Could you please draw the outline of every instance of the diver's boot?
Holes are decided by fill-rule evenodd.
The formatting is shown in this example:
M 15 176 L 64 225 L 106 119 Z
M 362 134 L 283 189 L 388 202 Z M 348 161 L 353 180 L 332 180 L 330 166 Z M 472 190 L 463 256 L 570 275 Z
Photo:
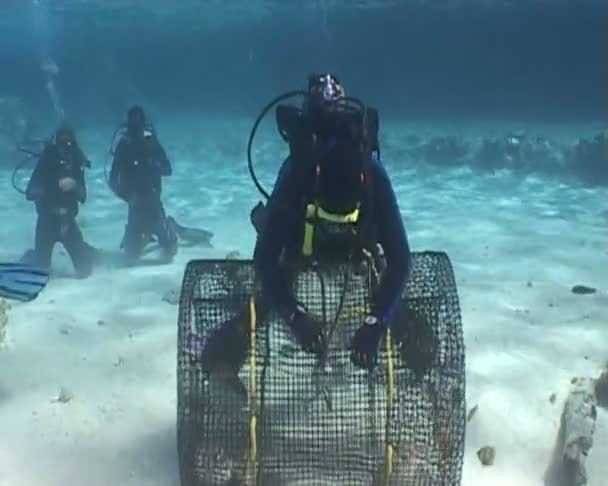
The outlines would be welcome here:
M 177 253 L 179 241 L 178 240 L 178 235 L 176 231 L 176 224 L 173 218 L 169 217 L 165 219 L 164 226 L 157 236 L 158 243 L 161 251 L 161 259 L 163 263 L 167 264 L 172 262 Z

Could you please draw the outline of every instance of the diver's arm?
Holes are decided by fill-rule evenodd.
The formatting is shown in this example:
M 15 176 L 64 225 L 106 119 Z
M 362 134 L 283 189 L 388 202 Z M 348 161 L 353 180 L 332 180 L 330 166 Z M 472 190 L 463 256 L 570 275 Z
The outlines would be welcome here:
M 158 140 L 154 139 L 152 159 L 153 164 L 159 169 L 161 176 L 167 177 L 172 175 L 172 166 L 168 158 L 164 149 Z
M 50 155 L 48 147 L 45 148 L 38 161 L 34 169 L 30 178 L 25 193 L 27 201 L 37 201 L 42 198 L 45 192 L 45 183 L 47 172 L 46 168 L 48 165 Z
M 278 178 L 266 208 L 267 212 L 267 218 L 263 231 L 260 232 L 254 255 L 254 261 L 256 273 L 262 284 L 265 293 L 273 305 L 284 316 L 289 316 L 294 312 L 298 303 L 293 294 L 291 276 L 289 271 L 280 261 L 282 251 L 288 244 L 291 238 L 298 233 L 297 224 L 301 220 L 295 212 L 290 200 L 294 193 L 287 180 L 286 173 L 290 169 L 286 166 Z
M 82 149 L 80 146 L 76 146 L 77 154 L 78 160 L 79 158 L 79 162 L 83 167 L 87 169 L 91 167 L 91 161 L 87 158 Z
M 262 284 L 266 296 L 283 317 L 288 317 L 294 312 L 298 303 L 292 291 L 292 283 L 289 272 L 285 266 L 281 265 L 280 258 L 285 242 L 289 235 L 291 224 L 285 222 L 282 217 L 271 213 L 264 229 L 259 238 L 254 257 L 256 273 Z
M 119 142 L 115 151 L 109 177 L 109 185 L 113 192 L 121 198 L 125 199 L 124 183 L 122 182 L 124 166 L 126 162 L 127 152 L 127 143 L 124 139 Z
M 83 205 L 86 201 L 87 197 L 87 193 L 85 177 L 85 172 L 84 165 L 81 165 L 76 176 L 77 187 L 75 189 L 77 192 L 78 201 Z
M 373 163 L 374 207 L 378 231 L 378 239 L 383 248 L 386 261 L 386 268 L 379 285 L 372 296 L 372 314 L 376 317 L 385 325 L 389 325 L 400 304 L 401 295 L 412 268 L 412 258 L 405 228 L 394 191 L 387 173 L 380 162 Z

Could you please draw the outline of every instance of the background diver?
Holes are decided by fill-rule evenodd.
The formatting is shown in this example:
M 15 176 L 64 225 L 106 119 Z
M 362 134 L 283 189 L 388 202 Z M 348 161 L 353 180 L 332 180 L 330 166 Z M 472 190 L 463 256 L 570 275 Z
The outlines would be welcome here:
M 137 105 L 128 110 L 126 132 L 120 140 L 114 154 L 109 183 L 112 190 L 117 196 L 128 203 L 128 218 L 121 246 L 125 253 L 127 263 L 132 264 L 141 256 L 147 244 L 151 241 L 152 237 L 156 238 L 166 261 L 170 262 L 176 254 L 178 245 L 176 229 L 171 219 L 166 216 L 161 197 L 162 187 L 162 177 L 172 176 L 172 166 L 154 132 L 146 127 L 146 119 L 143 109 Z
M 89 276 L 93 270 L 94 249 L 85 242 L 76 219 L 80 204 L 86 203 L 87 193 L 85 179 L 85 167 L 89 167 L 90 163 L 79 146 L 73 128 L 63 123 L 57 130 L 51 142 L 47 143 L 31 176 L 25 192 L 27 200 L 34 202 L 38 216 L 35 231 L 35 246 L 33 250 L 28 250 L 22 259 L 23 263 L 33 264 L 44 269 L 50 269 L 53 249 L 56 243 L 61 242 L 70 256 L 78 277 L 83 278 Z
M 304 350 L 321 355 L 326 346 L 323 324 L 311 316 L 293 294 L 293 277 L 299 263 L 314 260 L 319 264 L 352 261 L 371 256 L 377 261 L 381 248 L 384 271 L 377 285 L 372 290 L 370 311 L 354 334 L 351 345 L 351 361 L 358 367 L 370 369 L 375 366 L 380 341 L 397 312 L 404 287 L 412 268 L 412 260 L 405 228 L 391 182 L 379 159 L 377 111 L 372 108 L 346 109 L 344 88 L 334 75 L 314 75 L 309 78 L 307 99 L 302 110 L 290 107 L 277 107 L 277 118 L 280 132 L 286 135 L 290 145 L 290 155 L 282 165 L 273 191 L 266 207 L 259 205 L 252 211 L 251 218 L 258 234 L 254 258 L 256 277 L 262 285 L 264 302 L 258 301 L 258 308 L 271 306 L 277 309 Z M 243 311 L 210 334 L 201 351 L 202 365 L 210 372 L 222 372 L 224 379 L 233 380 L 245 360 L 248 347 L 248 311 Z

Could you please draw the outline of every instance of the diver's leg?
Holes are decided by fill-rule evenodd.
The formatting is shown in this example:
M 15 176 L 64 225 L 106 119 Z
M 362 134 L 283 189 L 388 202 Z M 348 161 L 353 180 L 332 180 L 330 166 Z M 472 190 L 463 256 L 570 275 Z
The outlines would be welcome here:
M 78 278 L 85 278 L 91 275 L 93 268 L 93 252 L 91 247 L 85 243 L 82 233 L 75 219 L 66 222 L 65 231 L 63 235 L 62 242 L 67 252 L 71 259 Z
M 35 246 L 32 259 L 35 260 L 32 263 L 49 269 L 51 265 L 52 254 L 55 244 L 58 240 L 60 230 L 59 226 L 60 222 L 57 218 L 51 215 L 43 214 L 39 214 L 37 220 L 35 234 Z
M 131 205 L 129 207 L 128 219 L 122 243 L 122 247 L 125 253 L 126 265 L 132 265 L 141 257 L 146 243 L 144 236 L 142 220 L 145 216 L 142 211 L 141 206 Z
M 174 227 L 170 224 L 168 219 L 166 216 L 162 202 L 159 201 L 158 206 L 156 209 L 156 214 L 153 233 L 157 236 L 159 245 L 163 254 L 164 259 L 170 262 L 177 253 L 178 243 L 178 239 Z

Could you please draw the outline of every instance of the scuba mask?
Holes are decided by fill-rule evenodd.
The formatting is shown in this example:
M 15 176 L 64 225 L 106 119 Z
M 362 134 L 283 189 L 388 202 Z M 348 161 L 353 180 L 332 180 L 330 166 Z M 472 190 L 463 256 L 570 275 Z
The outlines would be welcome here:
M 75 135 L 73 129 L 66 125 L 64 125 L 58 128 L 53 138 L 53 142 L 59 149 L 64 151 L 75 145 Z
M 313 134 L 315 142 L 319 140 L 331 149 L 339 157 L 360 157 L 365 149 L 365 143 L 367 139 L 367 109 L 358 99 L 346 97 L 344 88 L 338 79 L 332 74 L 322 74 L 309 77 L 309 95 L 304 107 L 303 115 L 308 119 L 307 128 Z
M 53 137 L 52 141 L 58 152 L 60 158 L 64 164 L 71 166 L 71 159 L 73 158 L 74 150 L 76 147 L 76 141 L 74 132 L 72 128 L 66 125 L 63 125 L 58 129 Z
M 311 108 L 324 111 L 329 110 L 337 109 L 339 100 L 345 97 L 345 90 L 339 81 L 334 75 L 327 73 L 328 74 L 314 75 L 310 76 L 308 82 L 309 102 Z
M 56 148 L 62 167 L 68 170 L 72 170 L 75 165 L 81 169 L 87 168 L 91 168 L 91 162 L 84 157 L 77 142 L 74 130 L 67 124 L 60 127 L 52 138 L 52 142 Z

